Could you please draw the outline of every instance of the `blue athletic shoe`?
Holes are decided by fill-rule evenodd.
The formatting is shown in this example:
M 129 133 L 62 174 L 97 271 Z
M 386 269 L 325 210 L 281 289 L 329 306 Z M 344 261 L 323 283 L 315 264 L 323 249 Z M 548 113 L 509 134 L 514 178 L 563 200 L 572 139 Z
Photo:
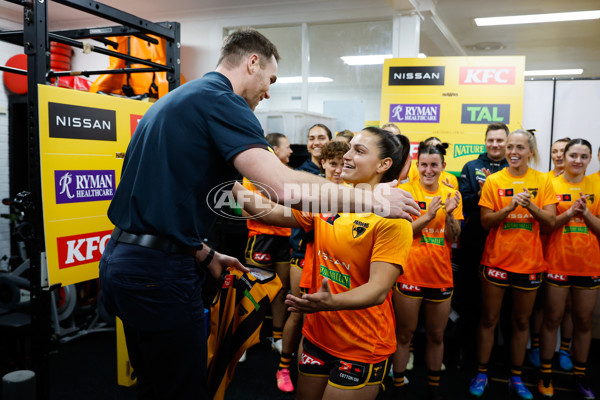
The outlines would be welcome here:
M 558 354 L 560 368 L 565 371 L 569 371 L 573 370 L 573 364 L 571 360 L 571 356 L 570 353 L 564 350 L 560 350 Z
M 514 376 L 509 379 L 508 386 L 509 394 L 516 394 L 518 399 L 529 400 L 533 399 L 533 395 L 524 385 L 519 376 Z
M 477 397 L 481 397 L 487 389 L 489 385 L 487 375 L 482 373 L 478 373 L 476 377 L 472 380 L 470 384 L 469 391 L 471 395 Z
M 534 367 L 536 368 L 540 368 L 540 352 L 539 347 L 535 347 L 535 348 L 530 349 L 527 355 L 527 359 L 530 364 Z

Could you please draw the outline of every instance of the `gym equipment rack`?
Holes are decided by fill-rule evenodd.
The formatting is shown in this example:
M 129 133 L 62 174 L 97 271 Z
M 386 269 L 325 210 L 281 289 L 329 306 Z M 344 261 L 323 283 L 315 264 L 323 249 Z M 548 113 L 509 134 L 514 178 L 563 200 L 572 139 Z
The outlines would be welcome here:
M 180 86 L 180 24 L 176 22 L 165 22 L 155 23 L 92 0 L 5 0 L 23 7 L 23 31 L 0 31 L 0 40 L 17 45 L 22 45 L 27 56 L 27 70 L 0 66 L 0 70 L 27 76 L 27 122 L 28 192 L 30 193 L 25 218 L 33 229 L 34 236 L 25 242 L 30 262 L 31 292 L 32 364 L 36 376 L 37 398 L 43 400 L 49 399 L 49 354 L 51 347 L 51 292 L 58 288 L 60 284 L 49 286 L 45 283 L 45 243 L 43 226 L 38 107 L 38 84 L 48 84 L 52 78 L 62 76 L 84 76 L 121 73 L 137 73 L 165 71 L 170 91 Z M 50 69 L 50 40 L 89 51 L 124 59 L 132 63 L 145 65 L 150 68 L 128 68 L 116 70 L 69 71 L 54 72 Z M 149 33 L 166 39 L 166 61 L 164 65 L 141 59 L 85 43 L 78 39 L 91 39 L 103 44 L 113 44 L 105 37 L 132 35 L 156 44 L 156 40 L 147 36 Z M 114 26 L 48 32 L 48 1 L 51 1 L 104 19 L 119 24 Z

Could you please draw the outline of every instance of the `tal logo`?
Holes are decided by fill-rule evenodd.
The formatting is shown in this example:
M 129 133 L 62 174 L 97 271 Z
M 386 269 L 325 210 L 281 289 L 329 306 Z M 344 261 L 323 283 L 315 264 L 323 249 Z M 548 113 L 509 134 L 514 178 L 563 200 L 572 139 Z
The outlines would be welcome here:
M 510 104 L 462 104 L 461 123 L 466 124 L 488 124 L 496 122 L 501 122 L 506 124 L 510 123 Z

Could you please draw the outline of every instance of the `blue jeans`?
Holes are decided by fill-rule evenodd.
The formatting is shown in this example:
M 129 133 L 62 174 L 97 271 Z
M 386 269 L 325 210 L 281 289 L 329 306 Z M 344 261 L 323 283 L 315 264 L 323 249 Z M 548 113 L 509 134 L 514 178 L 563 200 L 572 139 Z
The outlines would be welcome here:
M 111 239 L 107 245 L 100 262 L 100 282 L 102 290 L 102 300 L 108 312 L 117 316 L 123 321 L 128 353 L 137 378 L 140 399 L 207 399 L 206 380 L 207 351 L 203 301 L 201 296 L 202 274 L 197 270 L 194 257 L 176 254 L 167 254 L 158 250 L 117 242 Z

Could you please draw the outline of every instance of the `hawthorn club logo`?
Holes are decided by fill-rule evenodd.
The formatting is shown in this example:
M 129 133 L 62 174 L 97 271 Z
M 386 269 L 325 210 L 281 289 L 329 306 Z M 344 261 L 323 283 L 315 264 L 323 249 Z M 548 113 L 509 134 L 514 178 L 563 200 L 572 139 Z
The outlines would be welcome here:
M 358 238 L 359 237 L 364 234 L 366 230 L 369 226 L 369 224 L 361 221 L 355 220 L 353 226 L 352 234 L 354 239 Z

